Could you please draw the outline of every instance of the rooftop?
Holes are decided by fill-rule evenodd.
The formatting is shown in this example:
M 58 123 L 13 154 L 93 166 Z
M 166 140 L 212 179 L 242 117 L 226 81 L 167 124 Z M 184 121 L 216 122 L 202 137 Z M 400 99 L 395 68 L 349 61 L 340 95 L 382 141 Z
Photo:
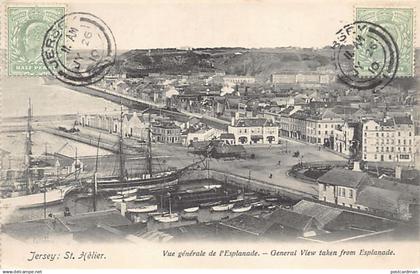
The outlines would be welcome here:
M 388 229 L 394 225 L 394 222 L 384 219 L 375 217 L 371 215 L 361 214 L 354 212 L 347 211 L 343 211 L 339 216 L 330 222 L 324 228 L 330 231 L 348 230 L 348 228 L 354 228 L 373 231 L 382 231 Z
M 389 190 L 396 191 L 401 193 L 401 199 L 408 201 L 412 201 L 417 200 L 417 202 L 419 202 L 420 192 L 420 186 L 416 185 L 401 183 L 397 181 L 392 181 L 384 179 L 374 178 L 369 178 L 370 180 L 370 185 L 373 186 Z
M 403 124 L 412 125 L 413 123 L 412 119 L 409 117 L 406 116 L 402 117 L 394 117 L 395 124 Z
M 220 135 L 220 139 L 234 139 L 235 137 L 233 133 L 223 133 Z
M 367 186 L 363 188 L 357 196 L 357 203 L 367 207 L 371 209 L 375 209 L 384 210 L 390 212 L 398 212 L 399 201 L 400 201 L 402 195 L 399 191 L 391 190 L 373 186 Z
M 271 121 L 267 119 L 261 118 L 241 118 L 236 121 L 234 126 L 237 127 L 254 127 L 271 126 L 273 125 Z
M 314 202 L 305 200 L 303 200 L 293 206 L 293 211 L 297 213 L 313 217 L 323 226 L 335 219 L 337 216 L 341 214 L 342 210 L 338 208 L 332 207 L 327 205 Z
M 267 220 L 249 215 L 245 214 L 243 214 L 228 220 L 224 221 L 223 220 L 220 224 L 224 226 L 238 230 L 258 236 L 263 234 L 270 228 L 272 224 L 271 220 Z
M 368 175 L 362 172 L 355 171 L 339 168 L 334 168 L 318 178 L 318 182 L 325 184 L 342 186 L 347 187 L 356 188 L 363 183 L 367 181 Z
M 278 209 L 269 215 L 265 218 L 272 224 L 279 224 L 285 227 L 300 231 L 306 231 L 306 230 L 314 219 L 313 217 L 305 215 L 295 212 L 287 210 L 282 209 Z

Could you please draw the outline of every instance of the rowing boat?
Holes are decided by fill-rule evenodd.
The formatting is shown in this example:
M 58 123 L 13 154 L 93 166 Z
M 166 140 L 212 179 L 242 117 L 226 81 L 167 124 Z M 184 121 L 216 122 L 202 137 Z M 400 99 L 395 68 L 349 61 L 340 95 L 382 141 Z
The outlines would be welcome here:
M 134 208 L 127 209 L 127 212 L 134 213 L 147 213 L 156 211 L 158 207 L 156 206 L 158 205 L 149 205 L 147 206 L 146 206 Z
M 232 210 L 232 212 L 238 213 L 247 212 L 251 210 L 252 209 L 252 205 L 245 205 L 247 206 L 236 207 L 238 208 L 234 208 L 230 209 Z
M 185 208 L 184 211 L 184 212 L 189 213 L 197 212 L 199 209 L 199 207 L 193 207 L 189 208 Z
M 219 205 L 211 207 L 211 211 L 216 212 L 220 212 L 229 210 L 233 208 L 234 204 L 222 204 L 224 205 Z

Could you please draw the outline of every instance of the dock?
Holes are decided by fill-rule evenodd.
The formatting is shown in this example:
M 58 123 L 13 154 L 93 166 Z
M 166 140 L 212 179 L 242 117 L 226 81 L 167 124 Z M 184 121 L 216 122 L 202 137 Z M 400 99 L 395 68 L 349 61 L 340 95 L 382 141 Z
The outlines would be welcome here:
M 311 192 L 307 192 L 271 183 L 253 178 L 248 178 L 248 177 L 230 173 L 223 171 L 212 169 L 207 170 L 196 170 L 190 171 L 186 174 L 184 174 L 184 178 L 180 177 L 180 182 L 185 181 L 197 179 L 210 178 L 214 180 L 238 187 L 247 189 L 249 191 L 253 191 L 272 195 L 276 195 L 286 197 L 295 200 L 299 200 L 303 198 L 313 200 L 317 200 L 318 193 L 315 191 Z
M 197 118 L 201 120 L 208 125 L 217 129 L 226 130 L 230 122 L 216 118 L 201 114 L 189 112 L 184 110 L 176 111 L 165 109 L 165 105 L 152 102 L 133 97 L 128 95 L 115 92 L 102 88 L 97 87 L 95 86 L 81 87 L 66 85 L 67 88 L 86 94 L 93 96 L 102 98 L 118 104 L 121 104 L 130 108 L 140 110 L 144 110 L 148 108 L 152 108 L 153 112 L 163 114 L 175 120 L 180 121 L 186 121 L 190 118 Z
M 92 146 L 101 148 L 101 149 L 109 151 L 113 153 L 118 153 L 118 147 L 115 143 L 107 142 L 102 139 L 98 144 L 98 139 L 93 136 L 88 135 L 79 133 L 68 133 L 54 128 L 46 127 L 40 127 L 39 130 L 57 136 L 67 139 L 75 141 Z M 123 152 L 126 154 L 138 154 L 142 152 L 141 148 L 129 146 L 126 143 Z

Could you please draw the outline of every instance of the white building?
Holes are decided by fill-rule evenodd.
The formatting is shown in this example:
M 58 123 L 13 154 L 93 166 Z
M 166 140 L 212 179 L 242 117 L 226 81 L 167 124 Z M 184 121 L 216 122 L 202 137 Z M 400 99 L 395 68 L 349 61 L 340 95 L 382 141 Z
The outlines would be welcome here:
M 196 131 L 194 131 L 188 132 L 185 141 L 184 145 L 189 145 L 193 142 L 202 141 L 210 141 L 210 140 L 218 138 L 223 131 L 214 128 L 210 128 L 208 129 L 200 129 Z
M 114 133 L 119 134 L 121 125 L 120 114 L 116 112 L 111 113 L 103 114 L 78 114 L 78 123 L 83 126 L 90 127 L 98 129 L 107 131 L 110 133 Z M 122 124 L 122 134 L 126 137 L 136 137 L 143 140 L 147 140 L 147 133 L 149 126 L 148 121 L 144 119 L 140 114 L 140 116 L 135 112 L 132 113 L 124 114 Z
M 230 75 L 232 76 L 227 76 L 223 77 L 223 80 L 225 84 L 241 84 L 243 83 L 248 84 L 252 84 L 256 82 L 256 81 L 255 77 L 249 76 L 242 76 Z
M 272 121 L 264 118 L 246 118 L 234 119 L 233 117 L 231 125 L 228 128 L 228 133 L 234 134 L 236 144 L 274 144 L 278 143 L 278 127 L 273 124 Z
M 326 85 L 331 83 L 331 75 L 327 74 L 312 72 L 306 73 L 277 73 L 271 75 L 271 82 L 274 84 L 287 84 L 308 85 L 309 87 L 313 85 L 316 86 L 322 85 Z
M 378 162 L 384 161 L 387 162 L 413 162 L 415 153 L 415 134 L 413 122 L 410 117 L 395 117 L 393 118 L 386 118 L 382 121 L 368 120 L 363 123 L 362 144 L 362 149 L 363 159 L 367 161 Z
M 342 118 L 329 109 L 328 109 L 317 115 L 313 115 L 309 116 L 306 120 L 306 138 L 307 142 L 314 143 L 327 146 L 331 148 L 333 147 L 334 134 L 334 130 L 343 125 L 344 122 Z
M 355 125 L 347 122 L 345 122 L 344 125 L 337 127 L 334 131 L 334 145 L 333 147 L 335 151 L 342 154 L 347 157 L 349 157 L 352 155 L 354 146 L 357 145 L 353 142 L 355 142 Z

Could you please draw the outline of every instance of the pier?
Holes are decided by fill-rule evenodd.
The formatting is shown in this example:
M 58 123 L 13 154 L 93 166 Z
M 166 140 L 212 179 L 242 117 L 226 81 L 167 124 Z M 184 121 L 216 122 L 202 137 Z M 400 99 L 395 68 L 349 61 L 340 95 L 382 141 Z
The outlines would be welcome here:
M 84 87 L 79 87 L 66 85 L 67 88 L 86 94 L 93 96 L 102 98 L 113 102 L 119 104 L 121 104 L 133 109 L 144 110 L 148 108 L 152 108 L 154 113 L 158 113 L 163 114 L 170 117 L 175 120 L 180 121 L 186 121 L 190 118 L 194 117 L 200 119 L 205 123 L 212 127 L 218 129 L 227 130 L 227 126 L 231 123 L 230 122 L 216 118 L 205 115 L 190 112 L 182 110 L 178 111 L 174 111 L 166 109 L 164 104 L 160 104 L 144 100 L 127 95 L 118 93 L 94 86 Z
M 112 142 L 108 141 L 108 143 L 104 138 L 98 142 L 98 139 L 93 136 L 81 133 L 80 132 L 76 133 L 68 133 L 54 128 L 46 127 L 40 127 L 39 130 L 54 135 L 67 139 L 68 139 L 96 147 L 109 151 L 113 153 L 118 153 L 118 146 L 116 146 L 116 142 Z M 129 154 L 137 154 L 143 152 L 140 147 L 135 147 L 124 144 L 124 153 Z
M 201 179 L 206 178 L 211 179 L 228 184 L 251 191 L 273 195 L 283 196 L 289 198 L 293 200 L 300 200 L 303 198 L 312 199 L 316 199 L 318 194 L 316 191 L 310 192 L 306 192 L 280 185 L 274 184 L 253 178 L 250 178 L 243 176 L 213 169 L 207 170 L 198 170 L 190 171 L 184 174 L 180 179 L 181 185 L 183 180 L 185 181 L 197 179 Z

